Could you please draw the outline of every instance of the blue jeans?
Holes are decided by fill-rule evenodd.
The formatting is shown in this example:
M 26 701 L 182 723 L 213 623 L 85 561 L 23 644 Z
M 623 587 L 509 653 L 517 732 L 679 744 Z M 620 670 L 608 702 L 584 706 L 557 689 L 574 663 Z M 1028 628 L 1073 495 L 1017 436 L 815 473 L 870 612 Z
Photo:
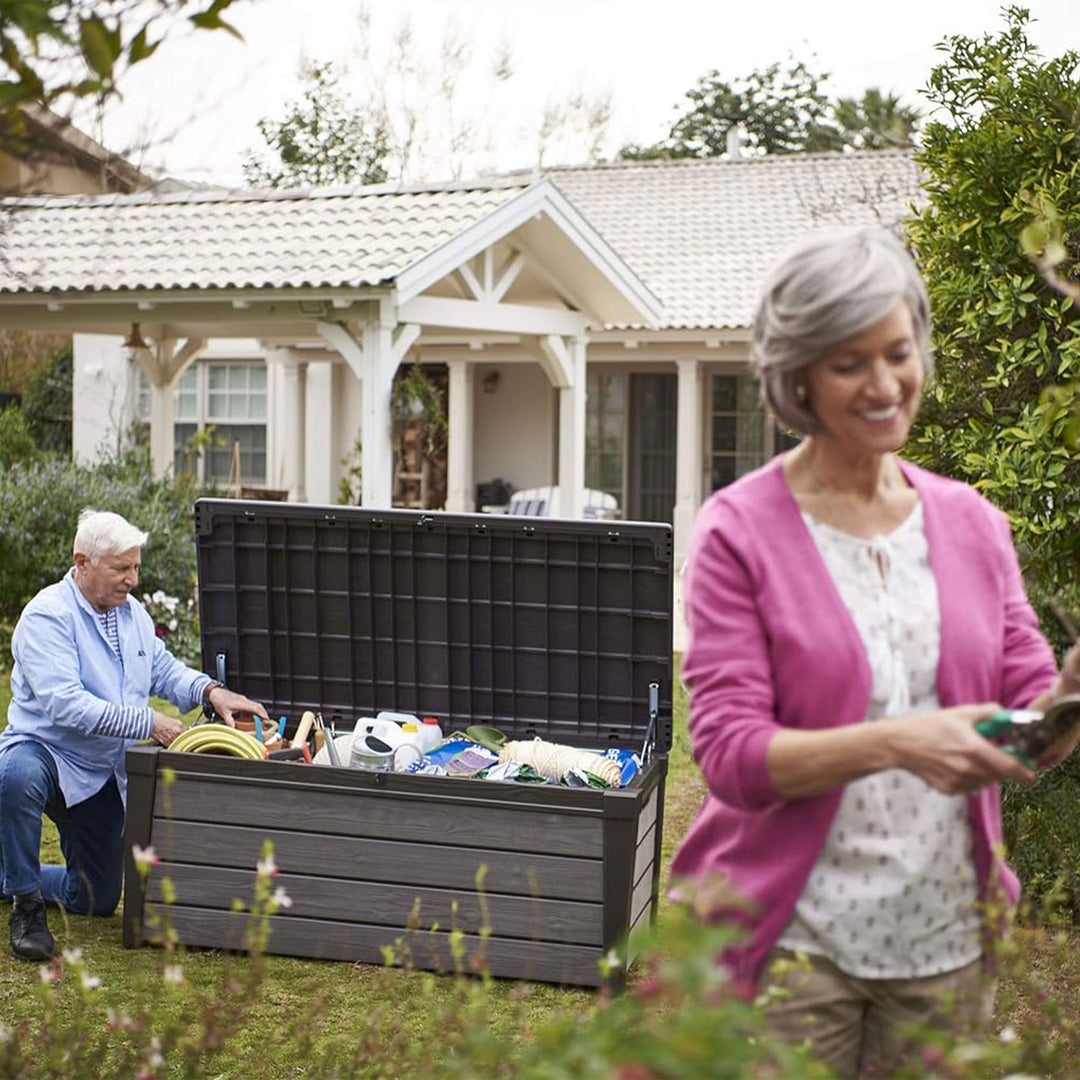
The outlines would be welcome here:
M 15 744 L 0 755 L 0 892 L 8 896 L 22 896 L 40 891 L 46 901 L 58 903 L 75 914 L 111 915 L 119 903 L 122 885 L 124 808 L 114 776 L 91 798 L 69 808 L 60 789 L 55 762 L 47 749 L 39 743 L 28 741 Z M 43 814 L 56 824 L 66 865 L 41 865 L 39 857 Z

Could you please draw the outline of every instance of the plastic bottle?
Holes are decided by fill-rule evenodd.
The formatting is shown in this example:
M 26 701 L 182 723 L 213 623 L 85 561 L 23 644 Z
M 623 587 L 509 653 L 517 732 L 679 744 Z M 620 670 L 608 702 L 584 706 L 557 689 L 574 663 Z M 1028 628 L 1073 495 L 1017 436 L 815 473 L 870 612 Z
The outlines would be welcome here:
M 419 728 L 421 738 L 422 750 L 426 754 L 443 741 L 443 733 L 437 717 L 425 716 Z
M 405 771 L 409 765 L 417 763 L 422 759 L 424 751 L 421 742 L 420 732 L 417 724 L 406 722 L 401 725 L 402 737 L 401 743 L 394 749 L 393 764 L 394 771 Z

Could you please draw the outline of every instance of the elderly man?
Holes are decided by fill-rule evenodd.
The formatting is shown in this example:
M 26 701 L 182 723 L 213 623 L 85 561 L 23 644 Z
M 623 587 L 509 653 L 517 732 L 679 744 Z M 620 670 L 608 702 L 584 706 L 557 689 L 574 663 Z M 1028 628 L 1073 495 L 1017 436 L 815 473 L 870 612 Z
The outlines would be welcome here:
M 55 956 L 55 943 L 46 923 L 45 903 L 59 905 L 76 914 L 111 915 L 121 895 L 126 788 L 125 751 L 132 742 L 151 738 L 168 747 L 184 725 L 148 706 L 151 694 L 170 700 L 184 713 L 205 703 L 231 725 L 235 711 L 266 715 L 263 707 L 171 657 L 156 634 L 153 621 L 131 591 L 136 588 L 146 534 L 115 513 L 86 510 L 81 514 L 73 546 L 73 566 L 61 581 L 42 590 L 26 606 L 15 628 L 8 727 L 0 736 L 0 892 L 14 901 L 10 921 L 12 954 L 19 959 L 42 960 Z M 41 865 L 39 855 L 43 814 L 56 823 L 66 865 Z

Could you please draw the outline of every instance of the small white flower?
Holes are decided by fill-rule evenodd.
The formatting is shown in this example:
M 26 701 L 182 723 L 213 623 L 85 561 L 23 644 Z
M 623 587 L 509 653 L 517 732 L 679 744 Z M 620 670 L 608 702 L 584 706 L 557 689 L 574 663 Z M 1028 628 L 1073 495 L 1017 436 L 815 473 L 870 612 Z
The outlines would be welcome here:
M 63 959 L 69 964 L 74 965 L 80 963 L 82 959 L 82 950 L 78 948 L 63 949 Z
M 167 624 L 170 631 L 176 631 L 178 624 L 178 620 L 175 618 L 171 618 Z
M 275 876 L 280 872 L 272 856 L 267 858 L 258 860 L 257 865 L 257 873 L 261 878 L 262 876 L 271 877 Z
M 95 990 L 101 988 L 101 978 L 90 975 L 84 971 L 81 976 L 81 984 L 84 990 Z
M 144 848 L 137 844 L 134 844 L 132 850 L 133 859 L 138 866 L 150 868 L 161 861 L 156 854 L 152 845 L 150 845 Z
M 49 984 L 55 982 L 59 978 L 59 974 L 56 969 L 48 965 L 43 965 L 39 967 L 39 975 L 42 983 Z
M 271 898 L 271 902 L 277 907 L 283 908 L 287 908 L 291 907 L 293 902 L 282 886 L 278 886 L 275 890 Z
M 1011 1025 L 1008 1025 L 999 1032 L 999 1040 L 1003 1043 L 1008 1044 L 1016 1041 L 1018 1034 L 1015 1028 Z
M 163 981 L 175 985 L 182 985 L 185 981 L 181 965 L 165 965 L 162 972 Z
M 623 966 L 623 961 L 617 950 L 611 948 L 605 958 L 605 964 L 610 969 L 615 969 Z

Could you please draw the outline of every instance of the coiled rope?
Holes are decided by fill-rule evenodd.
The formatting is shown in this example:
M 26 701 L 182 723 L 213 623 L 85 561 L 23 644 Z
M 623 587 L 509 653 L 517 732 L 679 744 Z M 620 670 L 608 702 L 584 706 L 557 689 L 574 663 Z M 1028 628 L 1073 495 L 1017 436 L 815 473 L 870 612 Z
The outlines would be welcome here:
M 531 766 L 541 775 L 557 782 L 561 781 L 566 772 L 572 769 L 584 770 L 596 776 L 612 787 L 619 787 L 621 776 L 619 765 L 614 761 L 597 754 L 564 745 L 547 742 L 538 738 L 532 741 L 518 741 L 505 743 L 499 753 L 499 762 L 515 761 Z

